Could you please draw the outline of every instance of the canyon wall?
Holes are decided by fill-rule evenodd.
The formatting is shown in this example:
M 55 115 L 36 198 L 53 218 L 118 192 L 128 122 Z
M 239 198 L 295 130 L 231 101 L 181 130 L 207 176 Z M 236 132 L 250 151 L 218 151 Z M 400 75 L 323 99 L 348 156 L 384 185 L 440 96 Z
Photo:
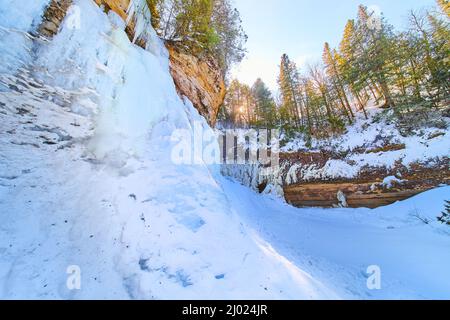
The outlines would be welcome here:
M 397 201 L 404 200 L 421 193 L 442 185 L 450 185 L 449 158 L 435 159 L 427 163 L 418 161 L 409 165 L 404 165 L 399 161 L 393 166 L 366 166 L 359 168 L 355 165 L 347 167 L 342 172 L 336 171 L 332 176 L 327 170 L 331 161 L 336 167 L 343 166 L 342 157 L 325 152 L 309 152 L 304 151 L 292 153 L 280 153 L 280 167 L 267 175 L 261 166 L 229 164 L 222 166 L 222 173 L 235 179 L 261 193 L 274 193 L 284 197 L 287 202 L 298 207 L 347 207 L 356 208 L 360 207 L 375 208 L 391 204 Z M 351 176 L 345 176 L 351 171 Z
M 177 90 L 180 95 L 185 96 L 190 100 L 202 116 L 204 116 L 210 125 L 214 127 L 220 107 L 224 100 L 226 92 L 226 86 L 224 80 L 224 76 L 214 59 L 200 59 L 192 55 L 186 53 L 179 49 L 175 45 L 167 44 L 170 58 L 170 71 L 175 83 Z

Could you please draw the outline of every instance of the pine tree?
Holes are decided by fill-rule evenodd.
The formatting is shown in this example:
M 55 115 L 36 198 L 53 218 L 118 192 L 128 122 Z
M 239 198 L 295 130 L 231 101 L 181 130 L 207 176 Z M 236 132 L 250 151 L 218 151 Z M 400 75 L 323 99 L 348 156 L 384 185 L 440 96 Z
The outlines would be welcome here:
M 433 64 L 434 75 L 434 85 L 438 91 L 438 100 L 442 101 L 449 98 L 450 90 L 450 86 L 449 82 L 450 76 L 450 25 L 448 19 L 440 19 L 436 16 L 430 14 L 428 18 L 431 30 L 431 40 L 433 59 L 429 62 Z
M 276 107 L 275 102 L 270 91 L 262 80 L 263 79 L 258 78 L 252 87 L 252 93 L 255 100 L 256 110 L 258 117 L 258 126 L 263 127 L 270 128 L 276 126 L 277 116 Z
M 444 224 L 450 225 L 450 201 L 446 201 L 445 208 L 445 209 L 440 217 L 438 217 L 438 221 Z
M 449 87 L 448 89 L 449 59 L 450 51 L 448 42 L 449 30 L 448 22 L 443 21 L 431 14 L 425 15 L 416 14 L 412 12 L 410 16 L 411 29 L 416 39 L 416 47 L 411 49 L 419 55 L 419 64 L 421 79 L 423 83 L 423 88 L 426 93 L 426 97 L 434 108 L 438 108 L 441 103 L 448 97 Z
M 353 122 L 352 119 L 354 115 L 349 102 L 341 76 L 339 72 L 337 61 L 337 55 L 336 51 L 331 52 L 329 44 L 325 42 L 324 48 L 323 59 L 326 69 L 327 74 L 331 81 L 333 85 L 334 90 L 340 102 L 341 107 L 348 119 L 350 124 Z
M 342 129 L 343 124 L 340 118 L 337 114 L 332 100 L 330 97 L 330 85 L 323 69 L 318 65 L 314 65 L 309 67 L 309 75 L 313 82 L 317 93 L 319 94 L 320 100 L 320 106 L 325 106 L 325 118 L 328 123 L 330 127 L 332 132 L 335 132 Z
M 219 63 L 222 68 L 224 73 L 226 74 L 232 64 L 241 62 L 246 53 L 245 44 L 248 38 L 242 27 L 242 21 L 239 13 L 237 9 L 233 8 L 228 0 L 214 0 L 214 4 L 212 18 L 212 25 L 216 33 L 219 40 L 212 50 L 215 56 L 219 58 Z
M 225 125 L 236 128 L 251 127 L 257 124 L 257 111 L 255 105 L 255 99 L 251 88 L 247 85 L 240 82 L 236 79 L 233 79 L 227 88 L 227 92 L 223 106 L 221 109 L 221 121 L 223 125 Z
M 369 13 L 367 7 L 360 5 L 358 9 L 358 18 L 356 28 L 359 50 L 357 58 L 357 64 L 360 70 L 360 82 L 366 84 L 369 78 L 378 84 L 385 99 L 384 107 L 396 107 L 389 86 L 390 66 L 390 62 L 391 54 L 390 50 L 393 46 L 391 34 L 391 27 L 387 25 L 382 17 L 374 17 L 373 13 Z
M 360 46 L 360 41 L 357 36 L 355 24 L 355 20 L 348 20 L 344 30 L 343 38 L 340 44 L 340 52 L 336 56 L 338 67 L 344 81 L 349 87 L 359 106 L 359 109 L 363 111 L 366 118 L 368 118 L 364 103 L 361 98 L 360 93 L 361 87 L 359 77 L 360 72 L 358 69 L 357 50 Z
M 191 54 L 201 57 L 207 56 L 215 58 L 217 62 L 225 75 L 228 72 L 232 64 L 240 62 L 246 54 L 244 46 L 247 40 L 247 36 L 243 30 L 239 12 L 231 6 L 230 0 L 147 0 L 149 5 L 153 6 L 158 14 L 157 32 L 164 40 L 169 41 L 188 51 Z
M 280 70 L 278 81 L 282 102 L 282 107 L 287 115 L 289 115 L 289 120 L 291 120 L 291 125 L 298 128 L 304 124 L 304 118 L 303 109 L 301 103 L 301 99 L 299 96 L 299 75 L 298 70 L 294 62 L 290 61 L 290 60 L 287 54 L 284 54 L 281 59 Z

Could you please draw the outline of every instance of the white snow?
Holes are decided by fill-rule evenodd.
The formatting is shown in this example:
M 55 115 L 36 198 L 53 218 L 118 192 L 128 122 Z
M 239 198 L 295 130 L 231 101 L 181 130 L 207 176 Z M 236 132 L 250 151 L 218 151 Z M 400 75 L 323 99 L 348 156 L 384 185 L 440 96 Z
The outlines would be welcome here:
M 393 176 L 389 176 L 383 179 L 382 185 L 386 186 L 388 189 L 392 188 L 394 184 L 399 184 L 403 183 L 403 180 L 396 178 L 398 177 Z
M 352 178 L 356 176 L 364 166 L 393 168 L 396 162 L 400 162 L 407 167 L 416 162 L 423 163 L 427 162 L 431 163 L 435 160 L 450 156 L 450 131 L 434 128 L 425 128 L 411 136 L 403 137 L 393 124 L 388 124 L 381 120 L 378 124 L 366 119 L 359 115 L 356 122 L 348 128 L 345 134 L 321 140 L 313 139 L 311 148 L 307 148 L 303 139 L 299 137 L 287 143 L 281 150 L 285 152 L 292 152 L 303 150 L 320 152 L 320 150 L 331 150 L 342 153 L 349 152 L 348 156 L 341 160 L 330 159 L 324 167 L 319 169 L 313 166 L 302 168 L 305 180 L 312 179 Z M 386 140 L 392 144 L 405 145 L 404 150 L 398 150 L 374 153 L 368 152 L 355 152 L 356 149 L 369 150 L 382 147 Z M 374 118 L 380 110 L 370 110 L 370 119 Z M 440 135 L 430 139 L 434 133 L 440 133 Z
M 0 21 L 1 25 L 5 28 L 10 28 L 26 32 L 36 27 L 40 22 L 41 17 L 44 9 L 50 2 L 50 0 L 35 0 L 31 1 L 27 0 L 2 0 L 0 11 Z
M 8 72 L 12 73 L 16 72 L 18 68 L 30 62 L 30 53 L 34 44 L 34 37 L 27 33 L 35 30 L 40 23 L 42 14 L 44 9 L 51 0 L 2 0 L 0 7 L 0 50 L 1 56 L 0 73 Z
M 146 51 L 130 43 L 116 14 L 105 15 L 92 0 L 73 0 L 81 13 L 81 28 L 71 28 L 64 22 L 57 36 L 49 42 L 37 42 L 20 68 L 6 68 L 0 79 L 0 159 L 0 298 L 77 299 L 101 298 L 136 299 L 236 299 L 450 298 L 450 279 L 445 276 L 450 260 L 448 228 L 437 223 L 435 218 L 442 209 L 449 187 L 439 188 L 402 203 L 372 211 L 345 209 L 295 209 L 268 195 L 262 196 L 221 176 L 217 167 L 203 165 L 177 165 L 170 159 L 174 143 L 170 136 L 175 129 L 193 130 L 193 124 L 200 121 L 206 130 L 211 130 L 190 103 L 179 99 L 169 73 L 167 53 L 159 39 L 150 36 Z M 366 288 L 367 266 L 380 265 L 383 275 L 382 290 L 372 291 Z M 81 267 L 81 290 L 69 290 L 66 284 L 68 267 L 73 265 Z M 19 10 L 20 2 L 9 2 L 12 9 Z M 3 28 L 6 35 L 15 31 Z M 266 192 L 277 187 L 268 186 Z
M 171 134 L 176 129 L 191 129 L 195 120 L 205 122 L 191 104 L 184 104 L 177 94 L 169 73 L 167 55 L 144 50 L 131 44 L 117 22 L 115 14 L 108 17 L 90 0 L 75 0 L 81 12 L 81 28 L 73 29 L 63 24 L 60 32 L 52 41 L 37 48 L 35 63 L 16 74 L 2 76 L 1 81 L 7 87 L 14 85 L 14 89 L 1 93 L 0 208 L 2 223 L 0 237 L 0 298 L 58 298 L 71 299 L 94 298 L 177 299 L 200 298 L 332 298 L 337 296 L 317 280 L 295 267 L 267 246 L 262 246 L 242 225 L 213 176 L 219 170 L 202 165 L 176 165 L 171 160 Z M 82 269 L 82 290 L 68 291 L 66 268 L 76 264 Z M 161 43 L 153 43 L 160 51 L 164 51 Z
M 445 200 L 450 193 L 450 187 L 442 187 L 417 196 L 408 200 L 374 210 L 366 209 L 297 209 L 286 204 L 279 199 L 256 194 L 248 189 L 224 178 L 221 183 L 233 207 L 238 208 L 239 216 L 244 218 L 246 227 L 254 232 L 261 239 L 298 268 L 319 279 L 343 299 L 448 299 L 450 295 L 450 278 L 446 276 L 450 259 L 450 231 L 448 227 L 437 222 L 436 218 L 443 209 Z M 381 290 L 370 290 L 367 286 L 368 275 L 367 270 L 369 266 L 378 266 L 381 270 Z

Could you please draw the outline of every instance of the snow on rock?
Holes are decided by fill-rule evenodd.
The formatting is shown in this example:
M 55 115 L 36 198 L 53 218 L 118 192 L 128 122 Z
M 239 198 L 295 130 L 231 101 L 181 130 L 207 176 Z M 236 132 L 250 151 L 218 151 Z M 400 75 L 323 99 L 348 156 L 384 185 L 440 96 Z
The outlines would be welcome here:
M 448 161 L 450 146 L 450 130 L 434 128 L 423 128 L 408 136 L 402 136 L 394 124 L 389 124 L 379 116 L 379 110 L 373 109 L 370 112 L 370 118 L 379 120 L 367 120 L 359 115 L 355 123 L 347 128 L 347 133 L 325 139 L 312 139 L 312 147 L 306 147 L 303 137 L 299 136 L 286 143 L 281 149 L 281 167 L 268 175 L 261 175 L 262 167 L 254 166 L 233 166 L 225 165 L 222 171 L 226 175 L 235 178 L 242 183 L 255 189 L 257 185 L 264 182 L 276 185 L 279 191 L 284 187 L 305 182 L 319 182 L 346 179 L 345 180 L 358 179 L 361 173 L 382 170 L 395 174 L 399 167 L 414 170 L 413 165 L 418 164 L 425 168 L 430 168 L 444 164 Z M 450 126 L 448 119 L 444 119 L 448 124 Z M 311 154 L 311 160 L 308 159 Z
M 314 165 L 309 166 L 305 168 L 302 168 L 302 176 L 305 180 L 320 179 L 325 180 L 337 178 L 352 178 L 356 176 L 358 172 L 358 168 L 347 163 L 343 161 L 339 160 L 332 159 L 327 162 L 324 167 L 318 168 Z
M 337 198 L 341 207 L 348 207 L 347 200 L 345 195 L 340 189 L 337 193 Z
M 382 185 L 387 187 L 388 189 L 392 188 L 394 184 L 400 184 L 404 181 L 394 176 L 390 176 L 383 179 Z

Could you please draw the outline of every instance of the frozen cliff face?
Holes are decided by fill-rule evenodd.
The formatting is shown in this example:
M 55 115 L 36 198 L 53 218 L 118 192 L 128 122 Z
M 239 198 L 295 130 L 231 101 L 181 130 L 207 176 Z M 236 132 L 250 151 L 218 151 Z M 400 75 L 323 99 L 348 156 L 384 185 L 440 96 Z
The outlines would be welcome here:
M 35 37 L 28 33 L 34 32 L 39 26 L 44 9 L 48 4 L 50 0 L 37 0 L 33 1 L 23 0 L 2 0 L 0 7 L 0 49 L 2 61 L 0 65 L 0 73 L 9 72 L 14 73 L 21 67 L 27 64 L 30 58 L 30 51 L 32 51 Z
M 207 121 L 211 126 L 215 126 L 219 109 L 223 103 L 226 92 L 226 87 L 224 79 L 224 75 L 216 61 L 212 57 L 200 59 L 180 49 L 175 44 L 165 43 L 168 49 L 169 57 L 170 72 L 174 80 L 177 91 L 180 96 L 184 96 L 188 98 L 199 112 Z M 133 21 L 128 15 L 141 12 L 146 11 L 146 0 L 132 0 L 130 10 L 124 10 L 130 2 L 129 0 L 95 0 L 98 4 L 103 6 L 108 10 L 113 11 L 132 22 L 131 28 L 127 30 L 131 39 L 135 41 L 144 48 L 148 43 L 140 35 L 150 29 L 150 19 L 141 19 Z

